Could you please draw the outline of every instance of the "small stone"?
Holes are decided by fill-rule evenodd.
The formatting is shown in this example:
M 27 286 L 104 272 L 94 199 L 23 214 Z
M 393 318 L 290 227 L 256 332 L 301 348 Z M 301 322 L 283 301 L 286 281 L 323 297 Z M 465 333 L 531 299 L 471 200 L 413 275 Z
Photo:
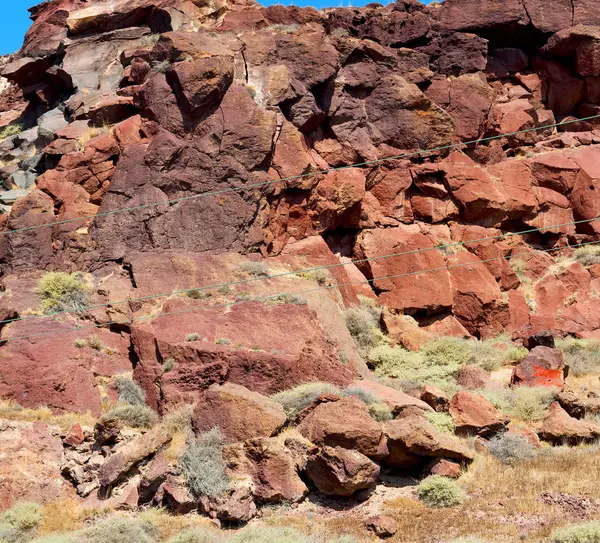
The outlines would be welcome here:
M 366 520 L 365 524 L 368 530 L 372 532 L 378 537 L 383 539 L 391 537 L 396 534 L 398 527 L 396 521 L 390 516 L 379 515 L 377 516 L 373 516 Z

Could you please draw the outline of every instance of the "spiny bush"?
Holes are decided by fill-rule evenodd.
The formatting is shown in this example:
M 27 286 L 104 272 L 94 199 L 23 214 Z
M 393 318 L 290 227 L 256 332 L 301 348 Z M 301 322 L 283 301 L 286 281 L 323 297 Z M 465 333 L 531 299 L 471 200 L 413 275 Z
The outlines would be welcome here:
M 188 488 L 193 495 L 198 498 L 202 496 L 216 497 L 224 494 L 229 488 L 229 480 L 226 474 L 222 455 L 224 442 L 221 432 L 217 427 L 189 442 L 179 461 L 179 467 L 186 481 Z
M 465 498 L 465 494 L 461 487 L 454 481 L 446 477 L 434 475 L 423 480 L 417 487 L 417 494 L 420 500 L 427 505 L 431 507 L 450 507 L 462 503 Z
M 591 266 L 600 263 L 600 246 L 596 245 L 590 245 L 586 246 L 580 247 L 573 251 L 573 258 L 584 266 Z
M 45 313 L 51 313 L 61 311 L 82 311 L 88 303 L 90 288 L 81 275 L 77 273 L 70 274 L 62 272 L 47 272 L 38 282 L 37 293 L 40 299 L 40 309 Z
M 102 420 L 117 419 L 134 428 L 152 428 L 158 421 L 158 415 L 150 408 L 144 405 L 122 405 L 108 411 L 102 418 Z
M 526 422 L 537 422 L 545 417 L 549 406 L 555 398 L 557 392 L 543 387 L 529 387 L 521 386 L 515 388 L 499 390 L 484 390 L 479 392 L 485 397 L 501 412 Z
M 578 339 L 569 337 L 555 341 L 557 348 L 561 350 L 565 358 L 565 362 L 569 367 L 569 374 L 578 377 L 586 375 L 600 371 L 600 341 L 591 339 Z
M 88 339 L 87 344 L 88 342 L 89 347 L 95 350 L 100 351 L 104 348 L 104 345 L 101 339 L 96 335 L 91 335 Z
M 186 404 L 173 411 L 169 412 L 164 416 L 163 423 L 168 432 L 172 435 L 176 433 L 187 433 L 191 428 L 191 419 L 194 408 L 194 404 Z
M 442 433 L 449 434 L 454 434 L 455 429 L 455 425 L 453 420 L 451 416 L 447 413 L 439 412 L 426 412 L 425 417 L 436 429 Z
M 267 266 L 262 262 L 245 262 L 238 266 L 238 270 L 249 275 L 257 277 L 269 277 L 269 270 Z
M 509 433 L 505 433 L 497 436 L 491 439 L 488 444 L 488 449 L 493 456 L 505 464 L 514 464 L 520 461 L 530 459 L 535 455 L 536 449 L 531 443 L 521 436 Z
M 364 300 L 369 299 L 362 298 L 360 306 L 355 306 L 346 310 L 344 314 L 347 328 L 357 344 L 360 354 L 364 357 L 368 357 L 369 353 L 375 348 L 387 343 L 386 338 L 380 327 L 380 318 L 381 310 L 371 303 Z
M 5 526 L 22 532 L 32 530 L 38 526 L 42 519 L 42 507 L 36 503 L 26 502 L 16 504 L 0 516 L 0 524 Z
M 293 418 L 306 407 L 315 399 L 322 394 L 327 393 L 341 395 L 341 391 L 336 387 L 328 383 L 314 382 L 303 384 L 291 389 L 277 393 L 271 396 L 272 399 L 281 404 L 288 418 Z
M 592 521 L 587 523 L 575 524 L 557 530 L 552 533 L 551 538 L 552 543 L 600 543 L 600 521 Z
M 130 377 L 122 375 L 118 375 L 113 378 L 113 382 L 118 391 L 118 398 L 119 402 L 131 405 L 145 405 L 145 393 L 137 383 Z

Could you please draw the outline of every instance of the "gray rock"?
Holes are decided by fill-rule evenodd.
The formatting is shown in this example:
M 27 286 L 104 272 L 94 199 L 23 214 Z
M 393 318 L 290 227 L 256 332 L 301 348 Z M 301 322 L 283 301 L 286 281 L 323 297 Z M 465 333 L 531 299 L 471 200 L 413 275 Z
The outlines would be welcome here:
M 9 184 L 14 185 L 20 189 L 27 189 L 33 186 L 38 175 L 34 172 L 28 171 L 18 170 L 11 175 L 9 179 Z
M 37 123 L 39 128 L 38 137 L 51 142 L 54 138 L 54 134 L 58 131 L 64 128 L 69 124 L 65 118 L 63 112 L 58 107 L 45 113 L 39 117 Z
M 44 156 L 43 152 L 27 158 L 22 161 L 20 165 L 20 169 L 32 171 L 36 170 Z
M 12 205 L 18 199 L 28 194 L 29 190 L 19 189 L 12 190 L 0 192 L 0 203 Z

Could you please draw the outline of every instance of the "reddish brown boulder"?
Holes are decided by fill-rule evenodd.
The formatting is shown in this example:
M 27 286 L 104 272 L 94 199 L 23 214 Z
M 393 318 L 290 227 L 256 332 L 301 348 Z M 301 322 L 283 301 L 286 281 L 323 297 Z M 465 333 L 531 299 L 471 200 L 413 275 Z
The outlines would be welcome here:
M 67 434 L 63 440 L 63 443 L 72 447 L 76 447 L 81 444 L 85 440 L 85 436 L 82 429 L 80 424 L 76 422 L 72 427 Z
M 387 455 L 385 440 L 381 425 L 373 420 L 370 416 L 367 406 L 358 398 L 348 397 L 335 402 L 325 403 L 319 405 L 304 419 L 297 429 L 306 438 L 317 445 L 333 447 L 342 447 L 355 450 L 369 457 L 377 459 Z
M 278 431 L 286 421 L 286 416 L 280 404 L 260 394 L 251 391 L 242 386 L 229 383 L 221 385 L 215 384 L 209 387 L 201 396 L 192 416 L 192 423 L 195 433 L 207 432 L 214 428 L 219 428 L 227 441 L 234 442 L 260 437 L 269 437 Z
M 408 409 L 415 408 L 424 412 L 432 411 L 431 407 L 424 401 L 420 400 L 401 391 L 384 385 L 375 381 L 365 380 L 351 382 L 348 388 L 363 390 L 374 395 L 378 400 L 387 404 L 391 409 L 394 416 L 398 416 L 403 410 Z
M 554 445 L 576 445 L 580 443 L 595 442 L 600 436 L 600 425 L 590 421 L 578 420 L 569 416 L 567 412 L 562 408 L 558 402 L 554 402 L 550 407 L 549 414 L 542 424 L 538 434 L 542 440 L 547 441 Z
M 596 396 L 593 392 L 588 393 L 587 395 L 577 394 L 571 391 L 563 391 L 558 394 L 556 399 L 563 409 L 572 417 L 577 419 L 581 419 L 588 415 L 596 415 L 600 413 L 600 398 Z
M 380 468 L 366 456 L 356 451 L 338 447 L 324 447 L 318 452 L 309 457 L 306 469 L 307 476 L 315 485 L 320 492 L 329 495 L 348 497 L 358 491 L 374 487 L 380 472 Z
M 473 455 L 469 450 L 454 439 L 437 431 L 433 425 L 420 415 L 414 414 L 408 414 L 407 416 L 385 423 L 385 432 L 390 455 L 383 460 L 385 464 L 401 471 L 412 472 L 420 470 L 433 458 L 441 458 L 454 459 L 461 463 L 468 463 L 473 460 Z
M 383 539 L 391 537 L 397 533 L 398 529 L 397 523 L 391 516 L 377 515 L 366 520 L 365 524 L 368 530 L 374 533 L 378 537 Z
M 165 482 L 161 487 L 164 498 L 164 503 L 171 512 L 184 515 L 198 509 L 198 502 L 189 492 L 183 478 L 178 476 L 168 475 Z
M 485 437 L 495 434 L 504 430 L 510 419 L 500 414 L 494 406 L 483 396 L 466 391 L 459 391 L 452 399 L 450 403 L 449 410 L 455 424 L 457 434 L 468 435 L 473 434 Z
M 449 407 L 449 400 L 446 394 L 440 389 L 432 385 L 425 385 L 421 394 L 420 398 L 437 412 L 447 412 Z
M 424 472 L 428 475 L 437 475 L 455 479 L 461 477 L 462 469 L 460 464 L 452 461 L 447 460 L 442 458 L 434 460 L 426 466 Z
M 565 376 L 565 364 L 564 357 L 558 349 L 542 346 L 538 346 L 533 348 L 525 359 L 514 368 L 512 379 L 512 384 L 517 385 L 535 387 L 537 386 L 563 388 Z
M 234 489 L 222 496 L 214 497 L 209 497 L 203 496 L 200 500 L 200 510 L 211 517 L 216 518 L 221 521 L 232 523 L 244 523 L 249 521 L 256 515 L 257 511 L 256 505 L 253 500 L 251 490 L 248 488 L 243 487 Z
M 467 389 L 472 390 L 485 389 L 490 380 L 490 375 L 483 368 L 476 366 L 470 366 L 461 367 L 457 375 L 457 384 Z
M 452 293 L 448 271 L 445 268 L 444 256 L 436 249 L 430 239 L 410 225 L 396 228 L 365 230 L 359 235 L 355 249 L 355 257 L 359 259 L 371 259 L 400 252 L 399 256 L 368 261 L 358 264 L 369 277 L 374 277 L 373 286 L 380 292 L 379 299 L 381 303 L 391 309 L 409 313 L 415 311 L 437 312 L 452 306 Z M 389 280 L 376 278 L 392 276 Z
M 63 447 L 60 438 L 53 436 L 47 424 L 3 421 L 0 424 L 0 457 L 4 459 L 0 464 L 0 511 L 5 511 L 18 502 L 32 502 L 46 504 L 73 497 L 74 489 L 61 475 L 61 466 L 63 459 Z

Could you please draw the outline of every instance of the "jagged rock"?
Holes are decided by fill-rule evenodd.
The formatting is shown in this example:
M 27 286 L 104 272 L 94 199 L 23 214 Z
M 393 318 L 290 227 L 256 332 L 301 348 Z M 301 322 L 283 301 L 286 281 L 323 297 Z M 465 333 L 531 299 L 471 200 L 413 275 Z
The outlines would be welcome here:
M 543 421 L 538 434 L 542 440 L 547 441 L 554 445 L 576 445 L 580 443 L 592 442 L 596 440 L 600 437 L 600 425 L 594 423 L 589 421 L 578 420 L 569 416 L 567 412 L 562 408 L 558 402 L 554 402 L 551 406 L 547 418 Z
M 227 441 L 235 442 L 260 437 L 269 437 L 279 430 L 286 421 L 286 416 L 280 404 L 260 394 L 251 391 L 239 385 L 228 383 L 221 385 L 213 384 L 201 396 L 192 416 L 192 425 L 196 433 L 206 432 L 214 428 L 219 428 Z
M 154 454 L 165 445 L 170 442 L 172 437 L 163 426 L 159 425 L 146 433 L 130 441 L 115 453 L 108 457 L 100 469 L 99 474 L 99 480 L 101 487 L 109 487 L 113 485 L 129 472 L 130 469 L 143 460 Z
M 176 514 L 186 514 L 198 509 L 198 502 L 189 492 L 182 477 L 172 475 L 168 475 L 165 481 L 161 487 L 165 504 L 170 511 Z
M 521 385 L 533 387 L 537 386 L 563 388 L 566 375 L 564 356 L 558 349 L 542 346 L 540 345 L 533 348 L 525 359 L 514 368 L 512 379 L 513 385 Z
M 432 385 L 425 385 L 421 394 L 420 398 L 437 412 L 447 412 L 449 407 L 449 400 L 446 394 L 440 389 Z
M 383 539 L 391 537 L 397 533 L 398 529 L 396 521 L 390 516 L 379 515 L 368 518 L 365 523 L 368 530 L 374 533 L 378 537 Z
M 388 453 L 382 427 L 370 417 L 367 406 L 357 398 L 349 397 L 333 402 L 323 403 L 317 406 L 300 424 L 296 429 L 306 438 L 319 446 L 340 447 L 355 450 L 371 458 L 384 458 Z
M 138 488 L 140 503 L 146 503 L 151 501 L 157 492 L 160 486 L 164 483 L 172 471 L 172 467 L 168 461 L 163 455 L 159 454 L 152 459 L 143 472 Z
M 447 460 L 442 458 L 434 460 L 429 464 L 425 468 L 425 473 L 429 475 L 437 475 L 452 478 L 459 478 L 462 472 L 461 465 L 458 463 Z
M 307 476 L 315 485 L 320 492 L 329 495 L 348 497 L 358 491 L 374 487 L 380 471 L 379 467 L 367 457 L 357 451 L 346 449 L 339 446 L 335 447 L 325 447 L 309 457 L 306 469 Z
M 557 395 L 556 400 L 565 411 L 572 417 L 576 419 L 583 419 L 586 415 L 594 415 L 600 413 L 600 398 L 589 395 L 586 397 L 582 397 L 582 396 L 569 391 L 562 391 Z
M 386 423 L 385 428 L 389 454 L 383 461 L 387 465 L 399 470 L 409 472 L 421 470 L 432 458 L 441 458 L 454 459 L 461 463 L 469 463 L 473 458 L 472 453 L 454 439 L 437 431 L 423 416 L 415 414 L 406 414 L 408 415 Z
M 257 514 L 257 509 L 252 497 L 251 491 L 247 488 L 239 488 L 229 492 L 225 496 L 213 498 L 202 497 L 200 501 L 200 508 L 206 514 L 225 522 L 245 523 L 251 520 Z
M 81 444 L 85 440 L 85 436 L 82 429 L 80 424 L 76 422 L 72 427 L 67 434 L 63 440 L 63 443 L 72 447 L 76 447 Z
M 449 406 L 449 411 L 454 421 L 457 434 L 468 435 L 472 434 L 486 437 L 503 431 L 508 423 L 510 418 L 501 415 L 493 405 L 485 398 L 481 395 L 466 391 L 459 391 L 452 399 Z

